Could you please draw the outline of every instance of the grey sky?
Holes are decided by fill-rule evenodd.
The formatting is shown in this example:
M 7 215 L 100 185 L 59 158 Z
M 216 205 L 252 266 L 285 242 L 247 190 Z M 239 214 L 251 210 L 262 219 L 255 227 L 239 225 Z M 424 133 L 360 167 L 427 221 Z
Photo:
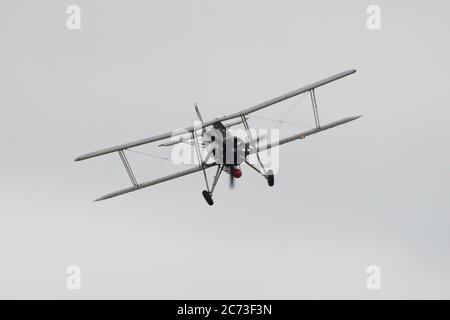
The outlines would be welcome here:
M 0 99 L 1 115 L 0 138 L 2 153 L 0 172 L 0 298 L 450 298 L 449 133 L 449 82 L 448 3 L 444 1 L 163 1 L 40 1 L 4 0 L 0 2 Z M 192 124 L 195 114 L 192 102 L 197 101 L 204 118 L 209 119 L 236 111 L 352 67 L 359 71 L 354 75 L 316 91 L 322 122 L 364 113 L 363 119 L 281 148 L 281 167 L 272 189 L 248 167 L 232 192 L 223 178 L 215 194 L 215 206 L 207 207 L 200 193 L 205 187 L 200 173 L 102 203 L 90 202 L 98 196 L 130 184 L 117 154 L 77 163 L 71 161 L 80 154 Z M 139 177 L 147 180 L 180 169 L 151 158 L 129 155 Z M 305 127 L 281 126 L 282 137 L 314 125 L 308 98 L 288 119 Z M 66 267 L 73 264 L 82 266 L 82 290 L 70 292 L 66 287 Z M 82 7 L 82 28 L 78 32 L 66 29 L 66 7 L 72 3 Z M 382 28 L 378 32 L 366 29 L 366 7 L 372 3 L 381 6 Z M 382 291 L 366 290 L 366 266 L 378 264 L 382 271 Z M 289 101 L 257 114 L 274 118 L 281 117 L 295 101 Z M 274 124 L 254 119 L 255 127 Z M 153 145 L 145 150 L 167 154 Z

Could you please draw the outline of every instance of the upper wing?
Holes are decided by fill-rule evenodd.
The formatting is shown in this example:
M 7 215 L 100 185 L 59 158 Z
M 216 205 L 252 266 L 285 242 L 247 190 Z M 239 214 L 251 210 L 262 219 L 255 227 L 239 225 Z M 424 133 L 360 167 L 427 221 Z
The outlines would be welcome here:
M 99 201 L 108 199 L 125 194 L 131 192 L 135 191 L 157 184 L 164 182 L 181 177 L 187 175 L 195 173 L 203 170 L 202 166 L 198 166 L 193 168 L 192 168 L 172 174 L 159 178 L 130 187 L 119 190 L 105 195 L 95 200 L 95 201 Z M 213 164 L 209 164 L 205 165 L 205 169 L 216 165 L 215 163 Z
M 280 96 L 274 98 L 264 102 L 257 105 L 235 113 L 214 120 L 209 122 L 205 123 L 205 125 L 209 125 L 215 122 L 219 121 L 223 121 L 244 116 L 275 104 L 288 99 L 309 91 L 352 74 L 357 71 L 353 69 L 343 72 L 342 72 L 324 79 L 309 85 L 290 92 Z
M 103 149 L 82 155 L 76 158 L 75 161 L 79 161 L 99 156 L 118 151 L 142 145 L 180 135 L 186 134 L 188 132 L 192 132 L 195 130 L 201 129 L 201 126 L 197 127 L 192 126 L 178 131 L 174 131 L 168 132 L 151 137 L 142 139 L 112 147 Z
M 116 146 L 99 150 L 77 157 L 74 161 L 79 161 L 126 149 L 161 140 L 176 136 L 177 136 L 192 132 L 195 130 L 199 130 L 215 123 L 241 117 L 293 97 L 309 91 L 352 74 L 356 72 L 356 70 L 349 70 L 329 77 L 309 85 L 269 100 L 241 111 L 209 121 L 203 123 L 203 125 L 193 126 L 182 129 L 184 130 L 167 132 L 162 134 L 128 143 L 123 144 Z

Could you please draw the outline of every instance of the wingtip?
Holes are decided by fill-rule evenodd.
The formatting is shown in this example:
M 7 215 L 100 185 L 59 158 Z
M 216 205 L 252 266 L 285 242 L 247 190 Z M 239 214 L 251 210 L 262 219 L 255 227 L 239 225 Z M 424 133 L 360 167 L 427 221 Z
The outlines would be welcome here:
M 80 161 L 85 160 L 89 157 L 86 157 L 89 155 L 81 155 L 77 157 L 73 160 L 77 162 Z
M 110 194 L 104 195 L 92 201 L 94 202 L 98 202 L 106 200 L 111 198 L 111 195 Z

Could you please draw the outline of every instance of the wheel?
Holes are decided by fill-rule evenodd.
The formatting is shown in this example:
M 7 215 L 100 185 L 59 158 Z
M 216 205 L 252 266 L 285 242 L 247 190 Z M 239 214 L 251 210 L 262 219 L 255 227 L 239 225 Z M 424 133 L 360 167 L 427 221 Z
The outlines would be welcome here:
M 210 194 L 207 190 L 204 190 L 203 189 L 202 194 L 206 201 L 211 207 L 213 204 L 214 203 L 212 198 Z
M 272 170 L 269 170 L 267 174 L 267 181 L 269 186 L 272 187 L 274 184 L 274 175 Z

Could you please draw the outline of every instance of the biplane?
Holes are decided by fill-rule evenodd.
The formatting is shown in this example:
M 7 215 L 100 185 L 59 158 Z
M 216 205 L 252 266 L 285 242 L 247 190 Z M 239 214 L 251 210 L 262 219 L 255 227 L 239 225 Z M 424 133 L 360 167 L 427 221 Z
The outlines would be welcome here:
M 246 164 L 266 179 L 269 186 L 274 186 L 274 174 L 272 170 L 265 167 L 260 158 L 259 153 L 314 134 L 321 132 L 357 119 L 362 116 L 353 116 L 322 125 L 319 120 L 319 116 L 315 92 L 317 88 L 355 73 L 357 70 L 349 70 L 329 77 L 301 88 L 279 96 L 246 109 L 208 121 L 203 121 L 197 105 L 194 105 L 198 120 L 196 125 L 179 130 L 172 131 L 135 141 L 96 151 L 77 157 L 74 161 L 79 161 L 117 152 L 131 181 L 131 186 L 102 196 L 94 201 L 105 200 L 152 186 L 161 183 L 199 172 L 203 172 L 206 188 L 202 193 L 204 198 L 209 205 L 213 205 L 213 192 L 222 173 L 227 173 L 230 177 L 230 183 L 232 187 L 234 179 L 242 177 L 241 165 Z M 309 93 L 315 122 L 315 127 L 306 131 L 280 139 L 274 143 L 260 144 L 257 137 L 253 137 L 248 122 L 248 115 L 283 101 L 297 96 L 304 93 Z M 125 153 L 129 149 L 162 140 L 167 140 L 158 145 L 164 147 L 172 146 L 179 143 L 190 143 L 195 149 L 197 163 L 194 167 L 146 182 L 138 182 L 135 176 Z M 243 125 L 247 137 L 246 141 L 232 134 L 228 128 L 239 124 Z M 216 172 L 210 185 L 208 179 L 207 170 L 216 166 Z M 257 165 L 248 162 L 250 154 L 256 156 Z M 201 152 L 206 149 L 207 153 Z

